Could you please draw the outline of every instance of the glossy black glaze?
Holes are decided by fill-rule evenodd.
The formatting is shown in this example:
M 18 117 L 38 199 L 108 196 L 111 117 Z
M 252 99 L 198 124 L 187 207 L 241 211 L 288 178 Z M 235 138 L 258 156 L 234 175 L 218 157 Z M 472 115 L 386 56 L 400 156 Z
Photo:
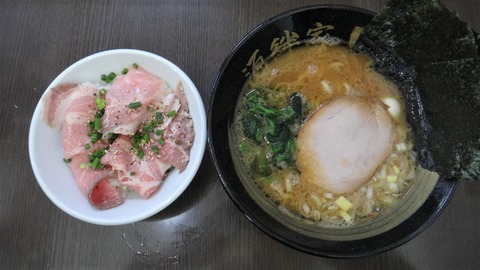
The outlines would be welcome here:
M 312 27 L 313 23 L 319 21 L 325 24 L 335 25 L 335 29 L 329 33 L 348 41 L 351 32 L 354 27 L 366 25 L 374 17 L 372 12 L 356 8 L 340 6 L 311 6 L 290 11 L 274 17 L 262 23 L 245 36 L 230 53 L 220 69 L 213 86 L 208 115 L 208 136 L 209 148 L 222 183 L 231 199 L 246 217 L 260 229 L 268 235 L 289 246 L 310 254 L 327 257 L 342 258 L 352 258 L 368 256 L 392 249 L 410 240 L 428 227 L 442 211 L 455 191 L 458 182 L 441 179 L 423 206 L 411 217 L 393 229 L 384 233 L 367 239 L 352 241 L 327 241 L 306 236 L 293 231 L 281 224 L 261 209 L 249 195 L 243 186 L 235 171 L 230 152 L 228 141 L 228 129 L 232 123 L 235 105 L 241 89 L 247 79 L 242 72 L 254 51 L 259 48 L 259 55 L 269 55 L 271 40 L 284 34 L 284 30 L 299 33 L 303 33 Z

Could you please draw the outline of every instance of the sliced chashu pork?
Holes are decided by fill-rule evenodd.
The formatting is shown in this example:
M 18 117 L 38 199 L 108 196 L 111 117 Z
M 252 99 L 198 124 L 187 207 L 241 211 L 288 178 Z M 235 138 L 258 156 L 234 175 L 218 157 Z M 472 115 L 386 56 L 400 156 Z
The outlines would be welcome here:
M 175 90 L 175 96 L 179 98 L 180 106 L 176 114 L 169 125 L 165 130 L 163 136 L 165 143 L 160 150 L 162 154 L 160 158 L 163 162 L 169 163 L 178 168 L 180 172 L 184 171 L 188 164 L 189 160 L 189 153 L 194 141 L 195 133 L 192 117 L 189 113 L 189 106 L 184 92 L 182 83 L 180 81 Z
M 50 90 L 43 99 L 44 106 L 43 117 L 46 121 L 48 125 L 56 129 L 61 129 L 62 135 L 62 143 L 65 153 L 65 157 L 71 159 L 70 166 L 75 179 L 78 186 L 82 192 L 89 200 L 92 205 L 101 209 L 105 209 L 113 207 L 122 203 L 124 199 L 123 193 L 116 186 L 116 177 L 112 172 L 110 166 L 100 170 L 94 170 L 90 168 L 81 168 L 81 164 L 89 162 L 88 155 L 97 149 L 107 146 L 101 143 L 91 144 L 90 139 L 87 134 L 89 130 L 87 123 L 92 116 L 93 112 L 96 107 L 95 101 L 98 90 L 93 84 L 62 84 Z M 84 148 L 87 143 L 91 145 L 90 149 Z
M 106 167 L 102 169 L 82 168 L 80 164 L 89 162 L 88 156 L 88 152 L 79 154 L 71 158 L 70 167 L 79 188 L 93 206 L 99 209 L 108 209 L 116 206 L 122 203 L 124 200 L 125 195 L 120 188 L 116 173 L 112 171 L 110 167 Z
M 43 99 L 43 105 L 42 118 L 48 125 L 56 130 L 60 130 L 63 124 L 65 117 L 66 111 L 73 101 L 80 98 L 88 98 L 93 97 L 97 90 L 93 85 L 87 84 L 83 84 L 65 83 L 57 86 L 47 93 Z
M 156 102 L 172 97 L 167 95 L 174 90 L 167 91 L 168 86 L 164 80 L 147 72 L 140 67 L 136 68 L 130 68 L 127 74 L 119 76 L 114 80 L 111 86 L 108 90 L 105 97 L 107 106 L 104 114 L 102 123 L 104 139 L 106 139 L 109 133 L 113 133 L 133 136 L 147 116 L 149 106 L 155 106 Z M 140 102 L 141 106 L 129 109 L 129 105 L 136 102 Z
M 340 194 L 353 192 L 369 181 L 379 167 L 390 154 L 393 148 L 394 134 L 394 125 L 385 105 L 377 99 L 347 96 L 338 98 L 319 108 L 306 122 L 299 131 L 297 142 L 297 162 L 303 182 L 315 188 L 323 189 L 336 194 Z
M 97 86 L 90 84 L 64 84 L 54 88 L 45 96 L 43 117 L 48 125 L 56 129 L 61 129 L 65 157 L 72 159 L 70 166 L 79 187 L 84 194 L 88 197 L 91 204 L 98 208 L 105 209 L 115 206 L 123 202 L 124 196 L 122 186 L 127 186 L 146 198 L 156 191 L 163 182 L 166 176 L 166 171 L 173 166 L 181 172 L 187 167 L 189 160 L 189 152 L 195 136 L 192 118 L 189 113 L 188 103 L 180 81 L 175 89 L 169 88 L 163 80 L 148 73 L 140 68 L 131 68 L 126 76 L 118 76 L 107 92 L 105 113 L 103 117 L 103 133 L 106 138 L 109 133 L 125 134 L 119 136 L 115 142 L 109 148 L 102 160 L 106 168 L 99 170 L 94 170 L 90 168 L 81 168 L 80 164 L 89 162 L 88 155 L 97 149 L 103 149 L 109 145 L 105 140 L 92 144 L 88 135 L 89 128 L 87 124 L 92 118 L 96 110 Z M 160 112 L 163 116 L 162 122 L 156 129 L 162 130 L 162 134 L 151 133 L 151 142 L 143 147 L 146 156 L 142 159 L 138 158 L 129 137 L 123 135 L 132 135 L 156 112 Z M 128 108 L 128 104 L 139 100 L 143 105 L 133 109 Z M 152 146 L 158 147 L 158 153 L 154 153 Z M 91 146 L 88 150 L 84 148 L 87 143 Z
M 169 98 L 161 100 L 157 107 L 164 113 L 174 110 L 177 112 L 173 117 L 165 116 L 162 124 L 157 128 L 163 131 L 161 134 L 150 133 L 151 139 L 149 143 L 141 147 L 145 157 L 141 159 L 138 157 L 129 137 L 124 135 L 118 137 L 107 152 L 102 158 L 102 163 L 110 165 L 114 170 L 118 172 L 118 178 L 121 183 L 138 192 L 142 197 L 147 198 L 151 196 L 161 185 L 167 175 L 167 171 L 173 166 L 181 172 L 187 167 L 189 160 L 189 152 L 194 140 L 195 133 L 192 118 L 189 113 L 189 107 L 181 83 L 179 83 L 175 90 L 167 89 L 168 94 L 164 96 Z M 157 151 L 153 151 L 153 147 L 156 147 Z
M 166 176 L 166 171 L 170 168 L 170 164 L 163 163 L 149 154 L 145 155 L 145 158 L 139 158 L 133 148 L 130 138 L 124 135 L 120 135 L 110 147 L 109 151 L 102 157 L 102 163 L 110 165 L 117 172 L 120 183 L 129 187 L 139 193 L 142 197 L 147 198 L 157 190 L 163 182 Z

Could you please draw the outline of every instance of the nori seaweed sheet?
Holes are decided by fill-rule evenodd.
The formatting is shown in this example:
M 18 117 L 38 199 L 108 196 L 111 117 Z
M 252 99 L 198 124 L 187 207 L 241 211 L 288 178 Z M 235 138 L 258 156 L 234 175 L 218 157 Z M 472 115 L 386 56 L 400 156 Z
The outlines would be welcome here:
M 434 157 L 436 171 L 455 178 L 472 180 L 480 178 L 480 58 L 471 58 L 440 63 L 436 63 L 418 66 L 416 70 L 418 74 L 417 81 L 418 88 L 422 90 L 420 93 L 429 122 L 433 127 L 428 145 Z
M 432 24 L 443 19 L 447 15 L 443 7 L 437 0 L 404 0 L 402 1 L 394 0 L 389 1 L 365 28 L 365 33 L 369 35 L 374 43 L 394 47 L 399 43 L 401 43 L 410 38 L 414 33 L 422 32 Z
M 375 60 L 377 71 L 396 83 L 406 103 L 408 120 L 412 124 L 415 135 L 415 149 L 419 155 L 419 163 L 423 168 L 436 171 L 444 178 L 465 179 L 471 181 L 480 180 L 480 63 L 479 50 L 480 38 L 465 22 L 461 21 L 455 13 L 448 11 L 438 0 L 391 0 L 387 4 L 364 29 L 353 48 L 356 51 L 368 54 Z
M 384 50 L 394 51 L 400 55 L 408 64 L 421 64 L 461 59 L 474 57 L 478 54 L 476 42 L 477 37 L 467 23 L 460 20 L 457 15 L 444 7 L 441 3 L 436 0 L 392 0 L 387 3 L 377 16 L 375 16 L 371 23 L 365 27 L 364 34 L 373 42 L 382 46 Z
M 445 15 L 444 19 L 436 21 L 422 31 L 418 31 L 408 39 L 398 44 L 395 48 L 398 54 L 402 55 L 405 61 L 414 65 L 455 60 L 476 57 L 478 54 L 476 40 L 476 36 L 468 24 L 460 20 L 457 15 L 446 10 L 444 10 Z

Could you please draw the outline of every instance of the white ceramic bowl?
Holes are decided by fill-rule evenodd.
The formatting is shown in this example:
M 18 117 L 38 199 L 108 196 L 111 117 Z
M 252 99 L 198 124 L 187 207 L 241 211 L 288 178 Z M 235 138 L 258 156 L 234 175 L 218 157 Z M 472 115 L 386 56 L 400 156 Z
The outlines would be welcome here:
M 201 163 L 204 153 L 206 142 L 206 114 L 202 99 L 196 87 L 186 74 L 174 64 L 162 57 L 148 52 L 128 49 L 120 49 L 100 52 L 80 60 L 66 69 L 49 85 L 44 94 L 59 84 L 70 82 L 75 82 L 79 83 L 88 81 L 101 84 L 100 75 L 109 73 L 113 71 L 119 73 L 121 69 L 135 63 L 142 67 L 149 72 L 166 80 L 170 87 L 175 87 L 178 81 L 182 81 L 194 124 L 195 136 L 194 142 L 190 152 L 191 158 L 186 170 L 181 173 L 176 170 L 169 175 L 158 191 L 148 199 L 144 199 L 132 192 L 129 193 L 124 203 L 111 209 L 105 210 L 95 209 L 81 192 L 76 183 L 70 169 L 63 161 L 64 156 L 60 132 L 53 130 L 41 118 L 43 105 L 41 99 L 36 107 L 31 122 L 29 137 L 29 154 L 33 171 L 40 186 L 52 202 L 65 212 L 72 216 L 85 222 L 102 225 L 117 225 L 126 224 L 142 220 L 156 214 L 168 206 L 183 193 L 194 177 Z

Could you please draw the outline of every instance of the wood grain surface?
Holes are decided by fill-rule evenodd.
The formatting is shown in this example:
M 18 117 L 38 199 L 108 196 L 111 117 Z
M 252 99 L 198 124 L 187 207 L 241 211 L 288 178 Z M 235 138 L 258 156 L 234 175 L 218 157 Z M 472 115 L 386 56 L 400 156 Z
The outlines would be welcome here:
M 175 63 L 188 74 L 199 90 L 207 109 L 215 75 L 228 53 L 243 36 L 261 22 L 279 13 L 298 7 L 317 4 L 332 4 L 349 5 L 377 11 L 385 4 L 386 0 L 350 0 L 328 1 L 299 0 L 295 1 L 277 0 L 178 0 L 148 1 L 140 0 L 72 1 L 50 0 L 0 0 L 0 162 L 0 269 L 480 269 L 480 183 L 461 183 L 454 197 L 444 212 L 433 224 L 417 237 L 398 248 L 367 258 L 346 260 L 330 259 L 309 255 L 292 249 L 266 236 L 245 218 L 230 200 L 223 189 L 207 150 L 200 169 L 190 186 L 173 204 L 160 213 L 142 222 L 121 226 L 96 226 L 74 219 L 56 207 L 42 191 L 33 174 L 28 155 L 28 137 L 30 121 L 35 107 L 45 89 L 58 74 L 75 61 L 93 53 L 113 48 L 135 48 L 159 54 Z M 445 5 L 456 12 L 476 30 L 480 31 L 480 2 L 476 0 L 443 0 Z

